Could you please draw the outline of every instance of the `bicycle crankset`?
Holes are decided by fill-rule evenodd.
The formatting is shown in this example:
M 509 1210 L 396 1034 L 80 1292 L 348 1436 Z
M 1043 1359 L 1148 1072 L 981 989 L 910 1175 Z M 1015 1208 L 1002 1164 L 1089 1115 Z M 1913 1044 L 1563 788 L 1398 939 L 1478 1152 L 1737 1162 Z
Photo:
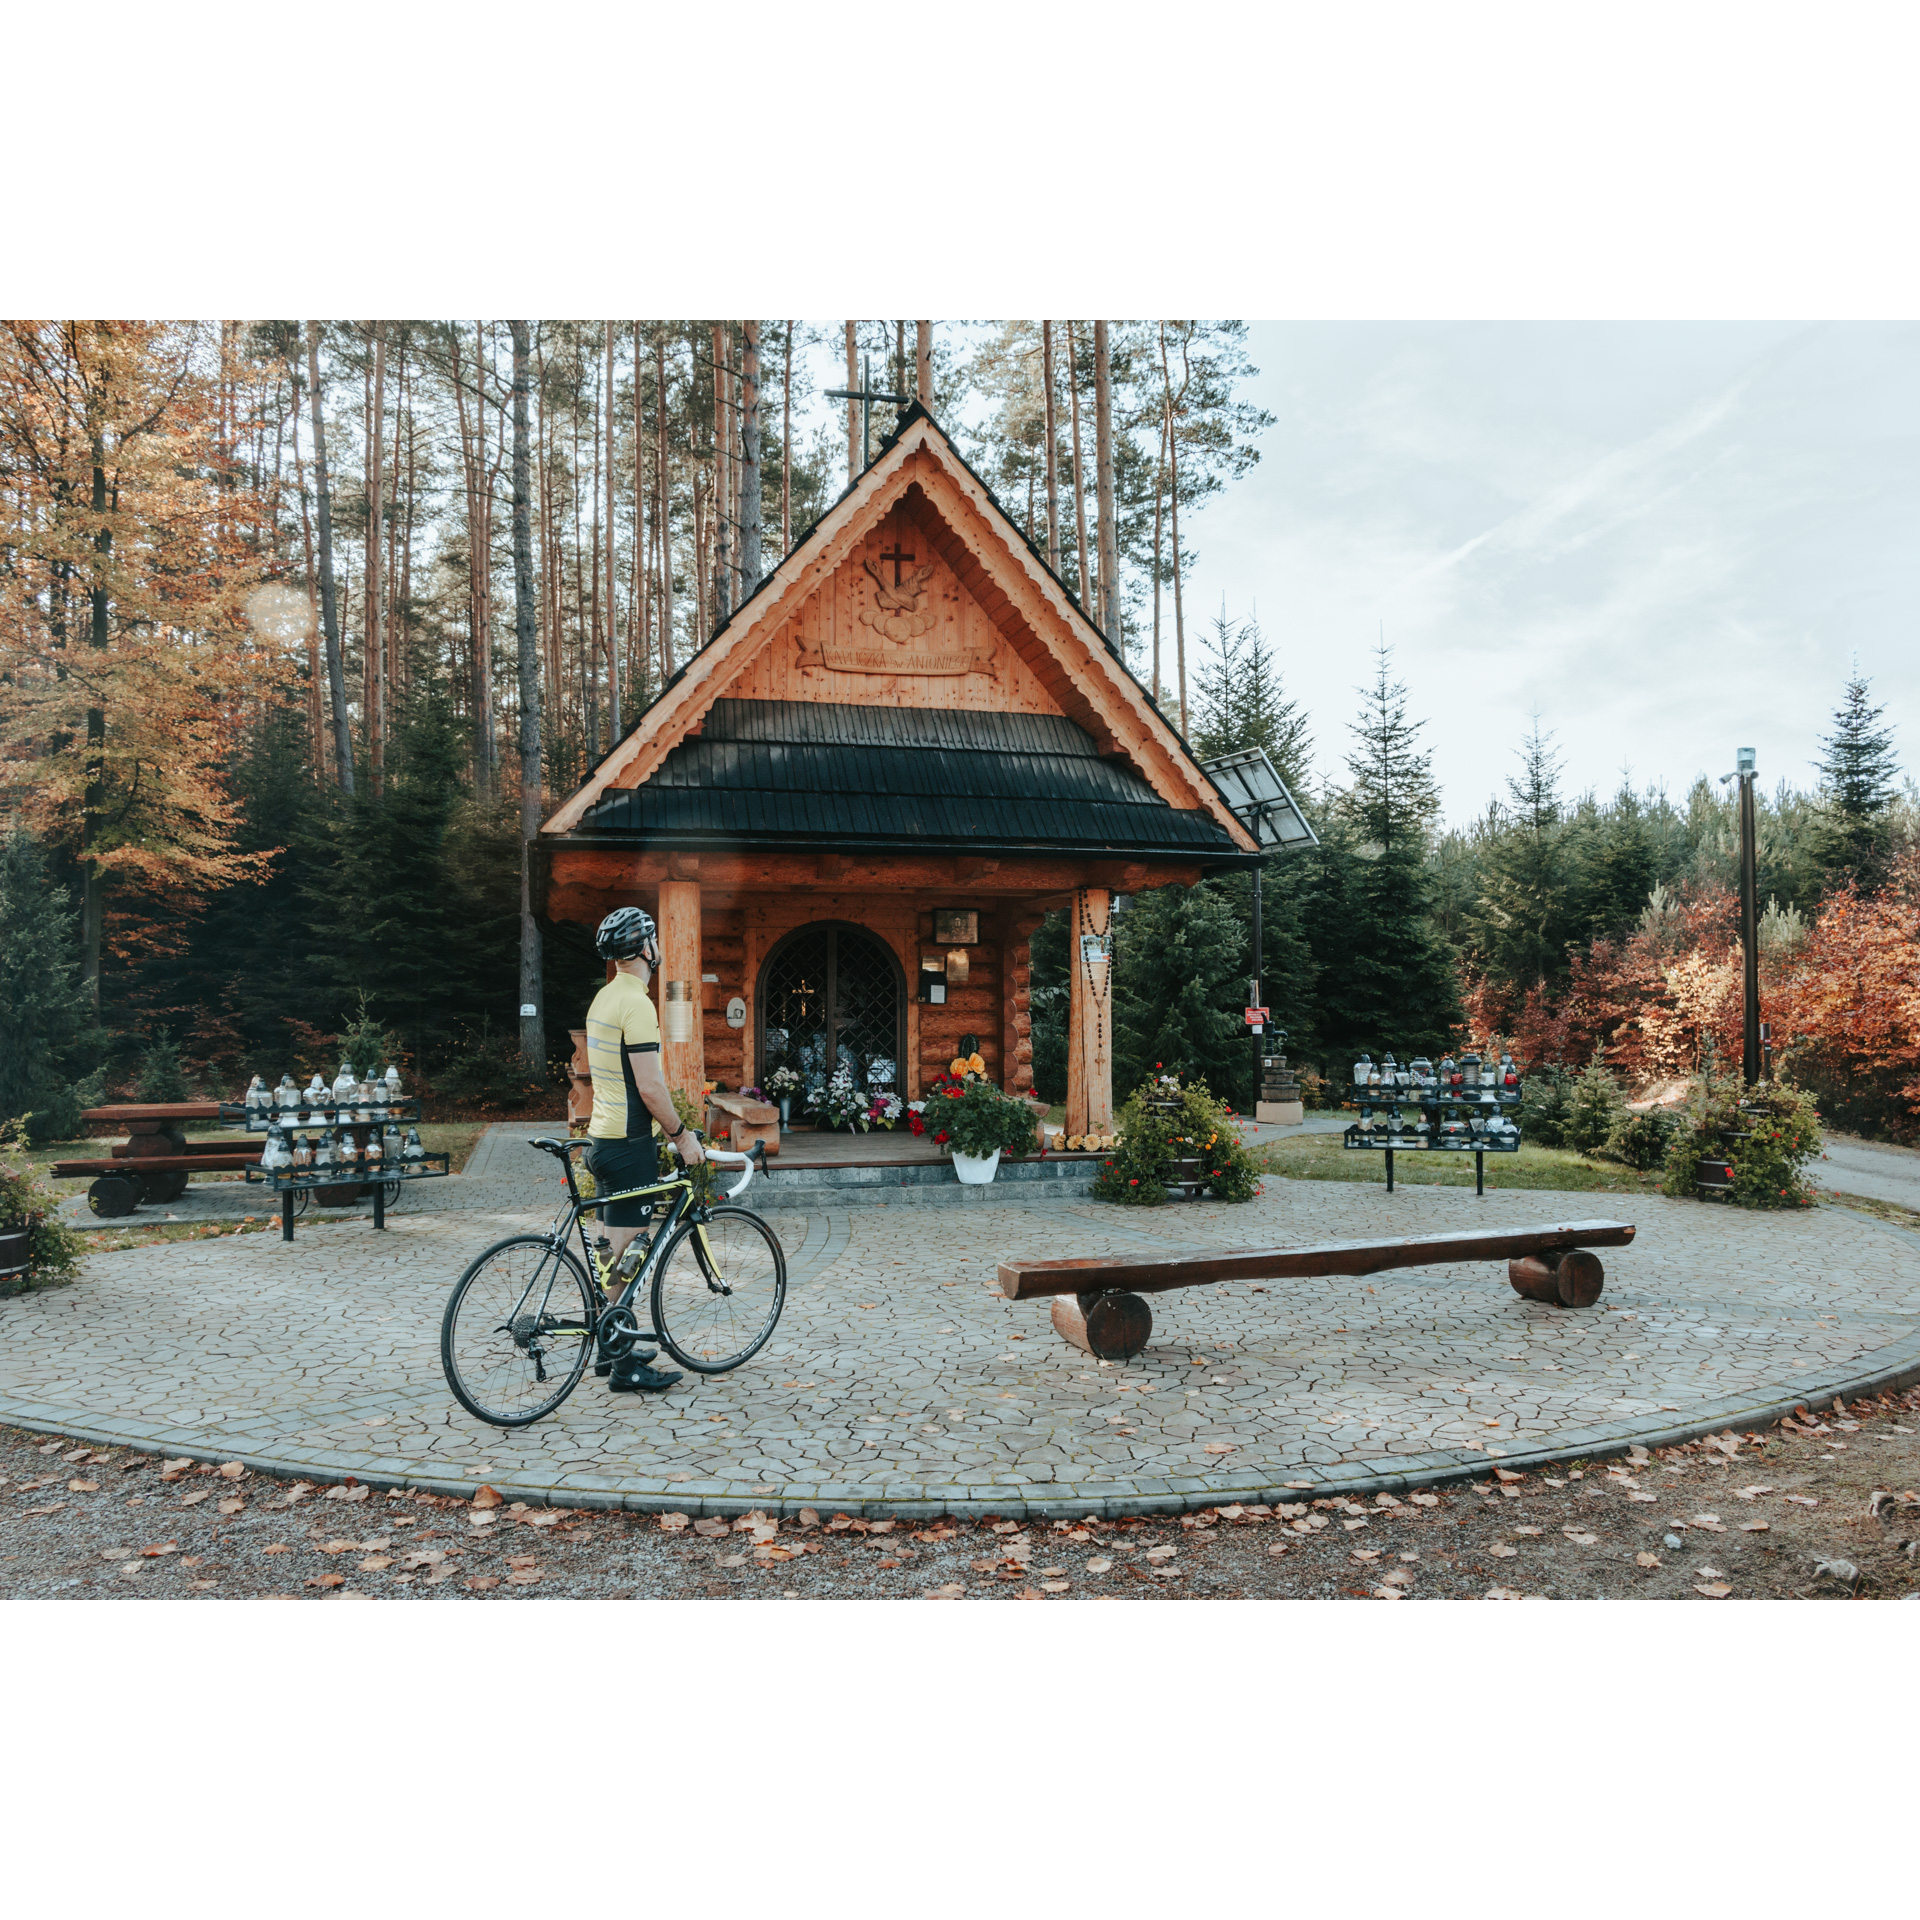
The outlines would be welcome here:
M 631 1309 L 624 1307 L 614 1307 L 607 1310 L 600 1318 L 598 1329 L 602 1359 L 615 1359 L 627 1353 L 640 1340 L 640 1330 L 637 1318 Z

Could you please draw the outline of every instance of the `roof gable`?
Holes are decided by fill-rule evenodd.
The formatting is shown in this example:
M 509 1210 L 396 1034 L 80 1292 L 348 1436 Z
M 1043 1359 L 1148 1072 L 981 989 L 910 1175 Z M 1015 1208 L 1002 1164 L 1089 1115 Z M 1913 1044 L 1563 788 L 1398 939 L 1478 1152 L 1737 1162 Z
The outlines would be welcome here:
M 915 406 L 869 467 L 679 674 L 587 781 L 544 825 L 547 835 L 573 831 L 611 790 L 643 784 L 702 723 L 716 699 L 809 699 L 837 704 L 1058 714 L 1085 731 L 1101 754 L 1120 755 L 1167 806 L 1210 816 L 1238 849 L 1253 844 L 1180 739 L 929 415 Z

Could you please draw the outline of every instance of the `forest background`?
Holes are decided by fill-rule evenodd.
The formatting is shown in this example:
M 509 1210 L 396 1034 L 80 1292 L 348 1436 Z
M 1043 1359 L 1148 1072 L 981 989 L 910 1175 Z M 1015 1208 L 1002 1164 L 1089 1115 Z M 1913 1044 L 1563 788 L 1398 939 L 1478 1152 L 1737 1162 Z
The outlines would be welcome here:
M 876 322 L 8 322 L 0 360 L 0 1118 L 30 1112 L 41 1137 L 68 1137 L 103 1092 L 234 1091 L 250 1073 L 336 1065 L 339 1047 L 390 1052 L 444 1095 L 487 1104 L 527 1098 L 529 1050 L 554 1070 L 600 971 L 582 929 L 539 928 L 524 976 L 520 843 L 843 487 L 866 451 L 858 428 L 805 430 L 822 345 L 896 394 L 914 391 L 921 351 L 936 416 L 1201 756 L 1263 746 L 1303 803 L 1321 844 L 1267 870 L 1261 973 L 1294 1057 L 1338 1074 L 1355 1053 L 1505 1039 L 1531 1064 L 1605 1062 L 1641 1092 L 1739 1051 L 1734 805 L 1717 784 L 1564 795 L 1553 738 L 1536 722 L 1502 794 L 1467 828 L 1443 826 L 1430 754 L 1384 645 L 1370 656 L 1340 779 L 1310 775 L 1311 729 L 1256 622 L 1225 609 L 1188 620 L 1196 515 L 1259 457 L 1242 322 Z M 1837 697 L 1815 787 L 1761 797 L 1762 992 L 1781 1060 L 1850 1125 L 1907 1137 L 1920 1104 L 1920 799 L 1900 773 L 1887 720 L 1857 676 Z M 1116 1085 L 1164 1063 L 1244 1097 L 1250 884 L 1243 875 L 1128 901 L 1117 915 Z M 1045 1093 L 1064 1086 L 1064 930 L 1051 924 L 1035 941 L 1036 1077 Z M 1100 511 L 1095 411 L 1111 426 L 1112 508 Z M 524 408 L 525 540 L 515 545 L 516 399 Z M 515 1015 L 530 990 L 545 1012 L 532 1042 Z

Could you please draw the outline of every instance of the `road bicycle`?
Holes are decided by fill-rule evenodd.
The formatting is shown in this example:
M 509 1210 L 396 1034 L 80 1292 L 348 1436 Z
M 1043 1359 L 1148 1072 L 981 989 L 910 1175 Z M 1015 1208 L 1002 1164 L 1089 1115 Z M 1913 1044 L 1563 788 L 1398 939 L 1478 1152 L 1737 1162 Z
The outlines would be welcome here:
M 650 1185 L 582 1196 L 571 1155 L 591 1141 L 542 1138 L 528 1143 L 559 1160 L 567 1193 L 549 1231 L 509 1237 L 481 1253 L 460 1276 L 445 1308 L 441 1337 L 442 1368 L 456 1400 L 479 1420 L 501 1427 L 525 1427 L 556 1410 L 578 1384 L 597 1351 L 600 1363 L 616 1362 L 644 1339 L 634 1303 L 646 1291 L 654 1340 L 681 1365 L 698 1374 L 723 1374 L 751 1359 L 771 1337 L 785 1303 L 786 1269 L 780 1239 L 763 1218 L 734 1202 L 750 1183 L 764 1149 L 741 1154 L 708 1147 L 708 1162 L 743 1166 L 742 1178 L 716 1204 L 699 1201 L 687 1171 Z M 664 1205 L 650 1233 L 634 1242 L 644 1251 L 614 1298 L 608 1302 L 599 1283 L 609 1272 L 587 1237 L 586 1218 L 609 1201 L 647 1197 Z

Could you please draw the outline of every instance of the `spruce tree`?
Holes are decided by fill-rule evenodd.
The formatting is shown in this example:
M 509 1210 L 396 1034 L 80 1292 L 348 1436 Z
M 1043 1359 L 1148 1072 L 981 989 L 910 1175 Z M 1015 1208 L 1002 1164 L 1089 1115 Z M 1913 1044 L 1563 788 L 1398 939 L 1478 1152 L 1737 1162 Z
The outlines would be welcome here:
M 1405 684 L 1390 679 L 1391 652 L 1383 640 L 1377 649 L 1374 683 L 1360 690 L 1363 702 L 1361 717 L 1349 727 L 1357 742 L 1345 761 L 1353 782 L 1344 803 L 1363 839 L 1385 849 L 1403 841 L 1421 850 L 1429 823 L 1437 809 L 1440 795 L 1432 774 L 1432 753 L 1417 743 L 1425 722 L 1408 720 Z
M 1196 757 L 1203 760 L 1255 748 L 1263 750 L 1297 799 L 1303 794 L 1311 745 L 1307 719 L 1296 700 L 1286 699 L 1278 670 L 1256 620 L 1230 621 L 1223 606 L 1206 640 L 1195 678 L 1191 745 Z
M 1136 895 L 1116 924 L 1113 1000 L 1113 1068 L 1115 1097 L 1123 1099 L 1156 1068 L 1203 1079 L 1216 1094 L 1243 1109 L 1251 1079 L 1250 1053 L 1242 1014 L 1250 936 L 1248 920 L 1223 893 L 1203 885 L 1190 888 L 1174 885 Z
M 30 1133 L 37 1140 L 73 1136 L 83 1098 L 75 1093 L 74 1082 L 97 1064 L 102 1042 L 80 974 L 78 911 L 69 893 L 53 881 L 39 843 L 24 831 L 14 831 L 0 845 L 0 1121 L 31 1114 Z
M 1898 766 L 1892 743 L 1892 730 L 1882 725 L 1885 709 L 1870 702 L 1868 681 L 1856 672 L 1847 683 L 1841 704 L 1834 714 L 1834 732 L 1821 738 L 1825 752 L 1817 764 L 1822 778 L 1824 804 L 1815 837 L 1824 884 L 1830 887 L 1851 882 L 1869 892 L 1883 880 L 1890 843 L 1888 811 L 1894 798 Z
M 1523 987 L 1564 973 L 1566 947 L 1578 934 L 1568 911 L 1569 881 L 1558 782 L 1561 759 L 1535 714 L 1529 735 L 1520 747 L 1521 775 L 1507 779 L 1509 804 L 1487 848 L 1483 866 L 1478 943 L 1495 978 Z

